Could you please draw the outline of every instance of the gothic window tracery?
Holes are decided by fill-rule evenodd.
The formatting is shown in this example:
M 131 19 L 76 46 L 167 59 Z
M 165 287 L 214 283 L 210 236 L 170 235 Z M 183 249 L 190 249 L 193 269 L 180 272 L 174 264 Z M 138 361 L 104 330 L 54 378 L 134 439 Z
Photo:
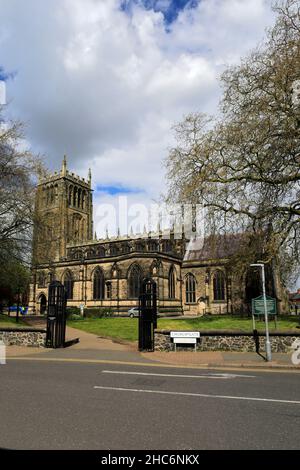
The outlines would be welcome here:
M 64 284 L 66 296 L 66 298 L 72 300 L 73 298 L 73 292 L 74 282 L 72 273 L 69 271 L 68 270 L 65 274 L 64 279 Z
M 217 270 L 214 275 L 213 280 L 213 297 L 215 301 L 224 301 L 225 299 L 225 275 L 223 271 L 219 270 Z
M 142 275 L 142 271 L 139 265 L 135 264 L 130 268 L 128 276 L 128 294 L 129 298 L 136 299 L 139 297 L 141 288 L 142 280 L 143 276 Z
M 185 279 L 186 300 L 186 303 L 195 303 L 196 301 L 196 281 L 195 277 L 192 273 L 188 273 Z
M 93 278 L 93 299 L 96 300 L 103 300 L 105 297 L 105 280 L 104 275 L 102 269 L 98 268 L 96 268 Z
M 175 299 L 176 295 L 175 294 L 175 285 L 176 287 L 175 278 L 175 271 L 174 266 L 172 266 L 169 271 L 168 284 L 168 295 L 169 299 Z

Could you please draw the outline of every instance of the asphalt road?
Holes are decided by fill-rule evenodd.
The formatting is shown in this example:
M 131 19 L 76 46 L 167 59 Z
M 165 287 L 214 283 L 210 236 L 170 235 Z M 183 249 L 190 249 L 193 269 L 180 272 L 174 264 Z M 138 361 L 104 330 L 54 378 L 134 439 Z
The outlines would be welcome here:
M 184 450 L 225 449 L 299 449 L 300 409 L 300 374 L 295 372 L 221 371 L 160 367 L 140 365 L 95 364 L 71 362 L 50 362 L 13 360 L 0 367 L 0 448 L 11 449 L 69 449 Z

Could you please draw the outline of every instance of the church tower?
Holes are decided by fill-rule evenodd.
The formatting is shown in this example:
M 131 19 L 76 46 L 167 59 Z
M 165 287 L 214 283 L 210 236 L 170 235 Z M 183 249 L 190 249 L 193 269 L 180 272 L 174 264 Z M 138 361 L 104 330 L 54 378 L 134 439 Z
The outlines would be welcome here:
M 66 248 L 68 243 L 80 243 L 93 240 L 93 221 L 92 219 L 93 211 L 91 181 L 91 172 L 89 169 L 89 175 L 87 180 L 69 172 L 67 168 L 67 160 L 65 155 L 63 161 L 61 171 L 47 177 L 38 183 L 35 208 L 36 220 L 34 232 L 33 253 L 33 265 L 48 264 L 62 260 L 66 257 Z

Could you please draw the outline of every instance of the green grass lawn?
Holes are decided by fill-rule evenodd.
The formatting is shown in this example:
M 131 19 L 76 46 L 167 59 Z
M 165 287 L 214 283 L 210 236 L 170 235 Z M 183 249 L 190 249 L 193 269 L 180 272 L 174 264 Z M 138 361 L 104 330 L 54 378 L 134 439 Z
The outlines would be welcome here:
M 16 318 L 14 317 L 9 317 L 6 315 L 4 315 L 0 314 L 0 328 L 11 327 L 22 327 L 26 326 L 22 320 L 23 319 L 19 318 L 19 323 L 16 323 Z
M 158 329 L 164 329 L 201 330 L 239 330 L 248 332 L 253 330 L 252 322 L 252 318 L 237 318 L 225 316 L 218 316 L 213 315 L 213 316 L 200 317 L 196 318 L 172 320 L 165 318 L 159 320 L 158 325 Z M 299 323 L 299 319 L 296 317 L 288 317 L 286 318 L 281 318 L 277 322 L 277 330 L 290 330 L 295 328 Z M 256 329 L 259 331 L 265 331 L 265 325 L 264 321 L 256 321 Z M 275 325 L 274 320 L 269 320 L 269 327 L 270 331 L 275 331 Z
M 174 319 L 162 318 L 158 320 L 158 329 L 173 330 L 193 330 L 197 331 L 206 330 L 241 330 L 247 332 L 252 332 L 252 319 L 235 318 L 224 316 L 212 316 L 210 317 L 201 317 L 189 319 Z M 104 337 L 114 338 L 118 340 L 133 341 L 138 341 L 138 319 L 122 318 L 102 318 L 98 319 L 89 319 L 68 321 L 68 325 L 75 328 Z M 277 324 L 277 330 L 294 330 L 299 323 L 298 317 L 287 317 L 279 320 Z M 264 321 L 257 321 L 256 326 L 259 331 L 265 331 Z M 275 330 L 274 321 L 270 321 L 270 332 Z
M 82 320 L 70 320 L 67 322 L 68 326 L 76 328 L 80 330 L 98 335 L 103 337 L 114 338 L 118 340 L 135 341 L 138 339 L 138 318 L 103 318 L 97 319 L 89 318 Z

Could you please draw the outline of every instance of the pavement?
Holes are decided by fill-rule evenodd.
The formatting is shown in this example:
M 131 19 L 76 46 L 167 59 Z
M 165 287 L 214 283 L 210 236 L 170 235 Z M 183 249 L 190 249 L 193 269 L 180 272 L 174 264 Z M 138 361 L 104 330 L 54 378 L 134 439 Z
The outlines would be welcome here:
M 296 371 L 300 371 L 300 365 L 294 365 L 291 360 L 291 353 L 272 353 L 272 362 L 267 362 L 263 356 L 255 353 L 239 352 L 212 351 L 202 352 L 198 351 L 194 352 L 179 351 L 175 352 L 139 352 L 137 343 L 120 342 L 105 338 L 69 327 L 67 327 L 67 340 L 79 338 L 79 343 L 73 345 L 67 348 L 54 350 L 50 349 L 9 346 L 6 348 L 7 358 L 18 358 L 40 360 L 45 360 L 95 362 L 107 362 L 123 364 L 127 363 L 136 364 L 151 364 L 177 366 L 182 367 L 201 368 L 205 367 L 212 368 L 247 368 L 270 369 L 291 369 Z
M 210 351 L 208 352 L 171 352 L 167 353 L 163 352 L 159 352 L 147 353 L 147 358 L 152 360 L 169 364 L 185 366 L 204 366 L 216 368 L 223 368 L 236 367 L 240 368 L 283 369 L 295 369 L 300 371 L 300 367 L 293 364 L 291 360 L 291 354 L 281 353 L 272 353 L 272 361 L 266 362 L 265 358 L 255 353 L 240 352 L 232 352 Z

